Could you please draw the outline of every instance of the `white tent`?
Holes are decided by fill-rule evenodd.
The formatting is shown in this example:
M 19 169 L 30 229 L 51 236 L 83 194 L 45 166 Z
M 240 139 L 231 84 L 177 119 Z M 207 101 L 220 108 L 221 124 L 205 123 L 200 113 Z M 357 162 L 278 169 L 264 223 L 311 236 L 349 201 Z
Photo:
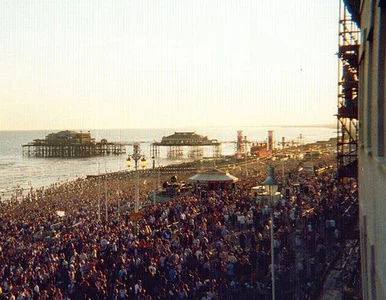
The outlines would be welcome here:
M 209 189 L 225 188 L 229 187 L 238 180 L 238 178 L 228 173 L 226 173 L 216 169 L 212 170 L 211 170 L 200 172 L 193 176 L 188 179 L 188 181 L 192 182 L 197 186 L 206 187 Z
M 189 178 L 189 181 L 198 182 L 234 182 L 238 181 L 238 178 L 228 173 L 226 173 L 216 169 L 212 169 L 214 170 L 210 170 L 198 173 L 195 175 Z

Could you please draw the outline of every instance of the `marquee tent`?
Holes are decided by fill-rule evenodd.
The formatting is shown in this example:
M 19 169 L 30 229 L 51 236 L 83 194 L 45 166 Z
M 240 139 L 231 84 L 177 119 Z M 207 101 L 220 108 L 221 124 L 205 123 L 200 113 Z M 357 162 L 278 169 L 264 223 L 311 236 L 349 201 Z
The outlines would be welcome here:
M 232 186 L 232 183 L 238 182 L 238 178 L 228 173 L 226 173 L 216 169 L 200 172 L 193 176 L 188 179 L 188 181 L 192 182 L 197 186 L 201 187 L 205 187 L 209 189 L 228 188 Z

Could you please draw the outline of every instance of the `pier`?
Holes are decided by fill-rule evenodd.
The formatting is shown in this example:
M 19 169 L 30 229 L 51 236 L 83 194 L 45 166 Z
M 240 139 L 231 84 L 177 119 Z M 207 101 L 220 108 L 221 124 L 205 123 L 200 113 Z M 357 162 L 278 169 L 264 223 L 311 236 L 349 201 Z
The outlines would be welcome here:
M 34 141 L 22 146 L 23 156 L 31 157 L 50 158 L 74 158 L 98 156 L 111 155 L 118 155 L 126 153 L 126 147 L 124 143 L 109 142 L 104 138 L 100 142 L 96 142 L 94 138 L 92 138 L 90 132 L 61 131 L 60 132 L 47 135 L 45 139 L 35 139 Z
M 184 156 L 184 147 L 189 147 L 188 156 L 190 158 L 202 158 L 204 155 L 204 151 L 203 147 L 208 147 L 208 146 L 213 148 L 213 157 L 221 157 L 221 142 L 215 139 L 210 139 L 206 136 L 199 135 L 194 131 L 187 132 L 176 132 L 169 136 L 163 136 L 161 142 L 155 142 L 151 144 L 151 155 L 154 157 L 159 157 L 160 153 L 160 147 L 167 147 L 167 158 L 176 158 Z

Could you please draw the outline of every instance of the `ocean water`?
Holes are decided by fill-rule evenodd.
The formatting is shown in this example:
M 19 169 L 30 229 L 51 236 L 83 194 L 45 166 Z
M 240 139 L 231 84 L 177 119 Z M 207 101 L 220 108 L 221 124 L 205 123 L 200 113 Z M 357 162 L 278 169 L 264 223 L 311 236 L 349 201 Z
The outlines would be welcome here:
M 13 195 L 17 189 L 29 190 L 31 187 L 36 188 L 53 184 L 100 173 L 122 171 L 127 169 L 126 162 L 127 155 L 132 153 L 132 147 L 128 145 L 126 149 L 126 153 L 118 156 L 109 156 L 85 158 L 73 158 L 69 159 L 57 158 L 46 158 L 22 157 L 22 145 L 37 139 L 42 139 L 50 133 L 55 131 L 0 131 L 0 196 L 3 201 Z M 274 139 L 279 142 L 283 136 L 288 141 L 295 141 L 303 143 L 309 143 L 321 140 L 327 140 L 336 136 L 336 130 L 331 127 L 203 127 L 201 128 L 147 129 L 130 129 L 90 130 L 92 136 L 98 141 L 104 138 L 114 142 L 141 142 L 141 153 L 147 157 L 147 167 L 152 168 L 150 148 L 151 143 L 155 141 L 161 141 L 162 137 L 170 135 L 177 131 L 195 131 L 199 134 L 222 142 L 222 155 L 233 155 L 236 150 L 237 131 L 241 130 L 250 142 L 260 142 L 266 139 L 268 130 L 274 130 Z M 191 160 L 187 158 L 175 159 L 167 158 L 167 147 L 160 147 L 160 157 L 155 160 L 156 166 L 164 166 Z M 204 156 L 212 156 L 212 151 L 211 147 L 204 147 Z M 185 148 L 186 156 L 188 150 Z

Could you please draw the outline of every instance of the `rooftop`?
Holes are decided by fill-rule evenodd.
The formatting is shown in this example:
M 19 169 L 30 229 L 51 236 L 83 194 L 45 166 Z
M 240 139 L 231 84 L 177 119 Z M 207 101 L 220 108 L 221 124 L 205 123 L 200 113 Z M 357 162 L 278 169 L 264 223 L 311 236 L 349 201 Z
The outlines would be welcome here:
M 182 146 L 186 145 L 189 146 L 193 146 L 197 145 L 198 146 L 203 145 L 201 146 L 210 145 L 217 145 L 220 143 L 215 139 L 210 139 L 206 136 L 200 135 L 198 134 L 194 131 L 189 131 L 185 132 L 174 132 L 174 134 L 167 136 L 162 137 L 162 138 L 161 142 L 157 142 L 153 144 L 163 146 Z

